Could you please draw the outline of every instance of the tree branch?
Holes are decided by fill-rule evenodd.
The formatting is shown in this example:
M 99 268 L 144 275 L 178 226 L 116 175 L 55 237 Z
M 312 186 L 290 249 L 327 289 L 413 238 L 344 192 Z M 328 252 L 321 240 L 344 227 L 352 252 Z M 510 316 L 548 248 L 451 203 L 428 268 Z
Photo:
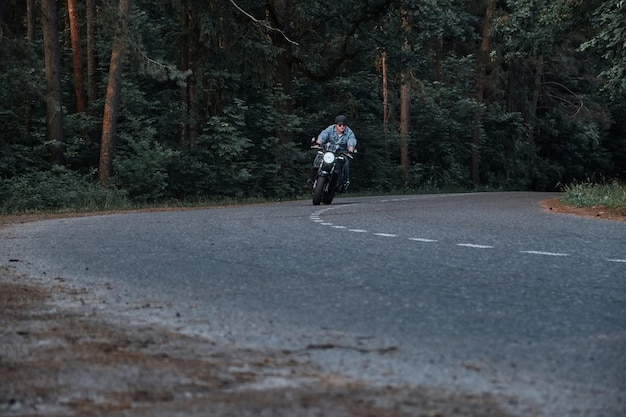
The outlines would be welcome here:
M 584 103 L 584 101 L 579 95 L 574 92 L 568 87 L 561 83 L 554 81 L 548 81 L 543 84 L 552 84 L 562 88 L 574 97 L 578 102 L 578 104 L 559 96 L 547 93 L 546 95 L 566 103 L 573 107 L 577 107 L 576 112 L 572 116 L 572 117 L 577 115 L 583 109 L 589 112 Z
M 238 9 L 242 13 L 248 17 L 253 21 L 269 30 L 278 32 L 291 44 L 299 46 L 298 42 L 293 41 L 287 37 L 283 31 L 270 25 L 265 21 L 261 21 L 257 19 L 245 11 L 240 6 L 236 4 L 234 0 L 230 0 L 234 7 Z

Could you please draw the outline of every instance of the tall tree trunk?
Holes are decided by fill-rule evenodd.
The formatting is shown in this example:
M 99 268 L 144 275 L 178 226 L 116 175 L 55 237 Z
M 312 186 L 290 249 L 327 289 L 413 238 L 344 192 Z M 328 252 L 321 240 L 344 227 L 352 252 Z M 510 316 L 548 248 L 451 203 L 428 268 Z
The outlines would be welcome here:
M 192 82 L 191 77 L 188 77 L 184 86 L 181 87 L 181 97 L 183 108 L 183 116 L 181 124 L 181 129 L 179 141 L 180 150 L 191 146 L 191 140 L 194 130 L 192 121 L 194 118 L 192 112 Z M 190 13 L 188 0 L 184 0 L 182 5 L 181 24 L 181 28 L 182 34 L 181 39 L 180 52 L 181 71 L 188 71 L 191 65 L 190 58 L 190 48 L 191 44 L 190 33 Z
M 389 118 L 388 83 L 387 53 L 384 49 L 381 55 L 382 84 L 383 106 L 383 123 L 386 130 Z
M 403 179 L 406 183 L 408 180 L 410 167 L 409 150 L 410 126 L 410 104 L 411 98 L 410 77 L 408 73 L 403 73 L 402 79 L 402 83 L 400 87 L 400 161 Z
M 195 77 L 187 77 L 184 84 L 180 90 L 181 101 L 184 113 L 180 128 L 180 132 L 179 145 L 181 149 L 192 147 L 198 134 L 198 118 L 194 106 L 196 85 Z M 193 9 L 189 4 L 189 0 L 184 0 L 182 5 L 181 26 L 182 33 L 180 37 L 180 69 L 184 72 L 188 71 L 192 73 L 193 60 L 191 58 L 193 55 L 193 47 L 194 43 L 192 34 L 194 17 L 192 15 Z
M 36 9 L 35 0 L 27 0 L 27 38 L 29 42 L 34 42 L 36 35 Z
M 292 44 L 287 40 L 283 34 L 288 36 L 291 31 L 289 27 L 281 17 L 288 15 L 288 10 L 291 6 L 289 0 L 269 0 L 268 5 L 271 9 L 270 14 L 273 18 L 276 26 L 284 32 L 282 33 L 273 32 L 271 35 L 275 44 L 283 50 L 278 56 L 276 63 L 276 82 L 280 84 L 285 99 L 279 102 L 279 112 L 283 115 L 288 116 L 293 113 L 293 101 L 292 97 L 293 93 L 293 57 Z M 287 129 L 282 129 L 276 133 L 281 144 L 285 144 L 291 142 L 293 138 L 293 133 Z
M 410 126 L 410 111 L 411 93 L 410 82 L 411 76 L 408 68 L 403 68 L 401 75 L 400 96 L 400 162 L 403 179 L 407 184 L 408 180 L 410 167 L 409 150 Z M 402 27 L 406 33 L 403 47 L 403 51 L 408 54 L 411 48 L 408 39 L 408 32 L 412 29 L 406 15 L 406 11 L 402 10 Z
M 58 34 L 58 25 L 57 0 L 42 0 L 42 20 L 44 44 L 44 55 L 46 79 L 46 109 L 47 137 L 51 162 L 58 164 L 64 163 L 64 144 L 63 121 L 61 82 L 61 52 Z
M 122 75 L 126 52 L 128 33 L 128 22 L 130 11 L 130 0 L 120 0 L 119 7 L 119 11 L 118 28 L 113 45 L 109 73 L 109 78 L 107 86 L 103 120 L 99 167 L 99 182 L 106 186 L 111 175 L 113 162 L 115 155 L 117 121 L 121 91 Z
M 0 41 L 2 41 L 3 37 L 3 19 L 5 3 L 6 0 L 0 0 Z
M 96 11 L 95 0 L 86 0 L 87 50 L 87 96 L 89 105 L 92 105 L 97 98 L 97 91 L 95 75 L 97 70 L 95 39 L 95 27 Z
M 527 121 L 530 125 L 529 134 L 529 140 L 534 142 L 537 116 L 537 111 L 540 93 L 541 94 L 544 63 L 544 55 L 539 55 L 535 60 L 535 74 L 533 86 L 533 91 L 531 105 L 529 112 Z
M 283 39 L 279 41 L 283 50 L 278 56 L 277 79 L 281 86 L 285 98 L 279 102 L 280 104 L 279 109 L 283 116 L 290 116 L 293 112 L 293 81 L 292 58 L 292 45 Z M 293 133 L 289 130 L 285 129 L 281 129 L 278 133 L 279 140 L 281 144 L 287 144 L 293 140 Z
M 484 101 L 485 90 L 487 74 L 487 67 L 489 60 L 489 55 L 491 39 L 491 26 L 496 4 L 496 0 L 488 0 L 488 2 L 482 28 L 482 35 L 481 50 L 478 59 L 478 65 L 476 87 L 476 101 L 480 107 Z M 476 186 L 480 185 L 480 135 L 482 123 L 482 109 L 480 108 L 476 111 L 472 137 L 471 161 L 470 166 L 470 176 L 472 181 Z
M 83 65 L 80 30 L 80 23 L 76 4 L 76 0 L 67 0 L 68 8 L 71 42 L 73 53 L 73 60 L 74 86 L 76 105 L 76 112 L 81 113 L 85 111 L 86 105 L 83 72 Z
M 432 42 L 432 48 L 434 52 L 434 74 L 435 80 L 440 81 L 438 82 L 443 82 L 443 62 L 445 54 L 443 48 L 443 41 L 442 37 L 436 37 Z
M 534 143 L 537 133 L 537 111 L 539 103 L 539 99 L 542 88 L 542 81 L 545 63 L 543 54 L 541 54 L 534 59 L 535 67 L 532 95 L 530 106 L 525 116 L 528 129 L 527 138 L 530 143 Z M 526 178 L 532 178 L 532 174 L 536 160 L 536 154 L 528 159 L 526 170 Z

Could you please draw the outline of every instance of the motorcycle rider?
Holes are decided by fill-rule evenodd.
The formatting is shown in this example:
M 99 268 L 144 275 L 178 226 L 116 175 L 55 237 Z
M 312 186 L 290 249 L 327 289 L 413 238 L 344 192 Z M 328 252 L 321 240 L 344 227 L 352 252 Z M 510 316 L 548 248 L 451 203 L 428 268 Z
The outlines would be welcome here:
M 328 142 L 338 145 L 340 150 L 345 151 L 351 154 L 354 152 L 357 142 L 354 132 L 347 126 L 347 117 L 344 115 L 337 115 L 334 123 L 323 130 L 318 136 L 315 142 L 319 147 Z M 343 186 L 343 192 L 347 189 L 350 183 L 349 178 L 349 162 L 350 158 L 346 158 L 344 166 L 342 182 Z M 313 181 L 317 172 L 317 171 L 314 167 L 312 174 Z

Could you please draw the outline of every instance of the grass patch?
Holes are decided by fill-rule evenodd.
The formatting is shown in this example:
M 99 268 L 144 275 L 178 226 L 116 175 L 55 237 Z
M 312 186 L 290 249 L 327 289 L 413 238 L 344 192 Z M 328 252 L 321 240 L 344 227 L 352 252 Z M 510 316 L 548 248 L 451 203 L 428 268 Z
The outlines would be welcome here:
M 626 185 L 617 181 L 605 183 L 594 183 L 590 182 L 584 183 L 577 183 L 563 187 L 563 194 L 559 200 L 564 204 L 578 208 L 585 207 L 603 207 L 612 209 L 622 214 L 626 214 Z

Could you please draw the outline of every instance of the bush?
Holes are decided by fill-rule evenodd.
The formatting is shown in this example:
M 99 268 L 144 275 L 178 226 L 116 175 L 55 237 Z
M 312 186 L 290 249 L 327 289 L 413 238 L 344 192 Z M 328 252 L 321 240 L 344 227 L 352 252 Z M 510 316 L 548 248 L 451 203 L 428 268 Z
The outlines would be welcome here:
M 90 211 L 120 208 L 128 205 L 126 194 L 122 191 L 104 188 L 87 177 L 74 172 L 60 166 L 54 166 L 50 171 L 35 171 L 0 182 L 0 213 L 7 214 L 13 213 L 63 211 Z
M 611 207 L 626 206 L 626 186 L 618 181 L 612 181 L 607 183 L 595 183 L 591 182 L 574 184 L 563 187 L 564 193 L 560 200 L 564 203 L 576 207 L 589 207 L 598 206 Z
M 175 162 L 179 156 L 179 152 L 168 148 L 150 140 L 144 139 L 131 139 L 119 153 L 113 164 L 116 175 L 116 179 L 119 187 L 127 191 L 130 198 L 134 201 L 142 203 L 158 201 L 170 197 L 168 193 L 169 179 L 168 167 Z

